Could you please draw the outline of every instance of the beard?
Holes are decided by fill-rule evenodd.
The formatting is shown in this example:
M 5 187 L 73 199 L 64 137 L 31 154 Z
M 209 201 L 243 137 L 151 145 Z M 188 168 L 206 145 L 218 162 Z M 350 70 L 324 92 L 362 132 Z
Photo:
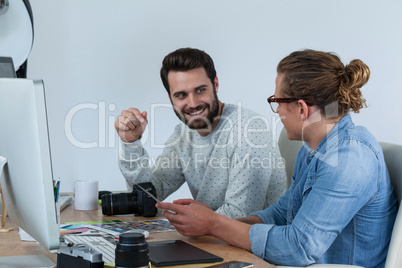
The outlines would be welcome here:
M 178 111 L 174 107 L 174 111 L 178 118 L 183 122 L 191 129 L 210 129 L 211 125 L 214 120 L 218 115 L 219 111 L 219 103 L 215 89 L 213 91 L 214 96 L 213 100 L 211 104 L 204 104 L 191 109 Z M 208 109 L 209 110 L 208 114 L 204 117 L 201 117 L 192 119 L 192 118 L 188 120 L 185 116 L 185 113 L 190 113 L 195 111 L 204 110 L 204 109 Z

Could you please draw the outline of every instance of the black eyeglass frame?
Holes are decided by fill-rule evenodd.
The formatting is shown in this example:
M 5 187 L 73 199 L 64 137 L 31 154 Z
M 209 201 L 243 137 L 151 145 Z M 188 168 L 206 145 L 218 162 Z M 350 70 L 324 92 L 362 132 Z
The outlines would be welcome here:
M 296 98 L 275 98 L 274 95 L 273 95 L 268 98 L 267 97 L 267 102 L 268 102 L 270 106 L 272 111 L 275 113 L 277 113 L 277 111 L 273 108 L 271 103 L 289 103 L 300 100 Z

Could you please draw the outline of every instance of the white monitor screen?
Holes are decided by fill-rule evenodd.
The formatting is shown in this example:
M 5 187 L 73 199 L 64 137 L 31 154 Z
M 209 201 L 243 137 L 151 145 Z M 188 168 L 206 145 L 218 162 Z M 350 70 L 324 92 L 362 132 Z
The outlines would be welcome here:
M 3 192 L 5 203 L 10 220 L 19 226 L 46 248 L 55 249 L 59 247 L 59 230 L 56 213 L 50 150 L 44 90 L 43 82 L 24 79 L 15 79 L 0 78 L 0 162 L 6 163 L 3 168 L 0 181 Z

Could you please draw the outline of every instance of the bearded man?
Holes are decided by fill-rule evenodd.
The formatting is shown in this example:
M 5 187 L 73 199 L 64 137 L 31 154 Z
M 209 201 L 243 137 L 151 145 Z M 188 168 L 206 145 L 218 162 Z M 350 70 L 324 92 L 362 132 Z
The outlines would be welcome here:
M 163 200 L 187 182 L 189 188 L 194 200 L 205 204 L 218 213 L 231 218 L 245 217 L 251 213 L 265 208 L 274 203 L 286 191 L 286 175 L 284 165 L 278 147 L 265 118 L 249 110 L 236 105 L 222 103 L 217 97 L 219 83 L 212 58 L 202 50 L 191 48 L 181 48 L 167 55 L 163 60 L 160 75 L 176 114 L 181 121 L 165 144 L 162 154 L 156 160 L 153 167 L 149 164 L 149 157 L 142 145 L 141 138 L 148 123 L 147 112 L 132 108 L 123 111 L 114 124 L 120 139 L 119 166 L 130 191 L 135 183 L 150 182 L 154 185 L 158 198 Z M 179 204 L 187 204 L 192 201 L 188 199 L 181 199 L 173 202 Z

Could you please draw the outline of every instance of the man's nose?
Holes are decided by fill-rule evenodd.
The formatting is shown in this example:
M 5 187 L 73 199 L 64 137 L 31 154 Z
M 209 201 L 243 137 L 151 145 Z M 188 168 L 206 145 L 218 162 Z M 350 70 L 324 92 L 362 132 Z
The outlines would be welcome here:
M 190 94 L 188 99 L 189 101 L 188 103 L 189 107 L 193 108 L 197 107 L 199 102 L 198 101 L 197 95 L 196 97 L 194 94 Z

